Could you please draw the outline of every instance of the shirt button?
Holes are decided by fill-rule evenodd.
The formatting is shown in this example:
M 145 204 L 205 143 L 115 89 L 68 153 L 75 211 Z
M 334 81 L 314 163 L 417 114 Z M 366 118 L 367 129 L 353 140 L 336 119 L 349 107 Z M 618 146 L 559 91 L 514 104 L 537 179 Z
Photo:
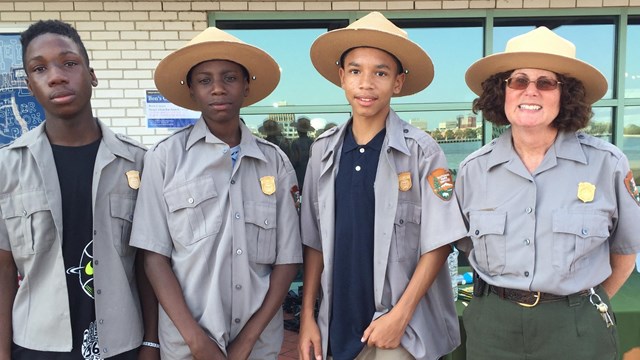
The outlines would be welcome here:
M 25 210 L 23 210 L 22 214 L 24 215 L 22 216 L 27 216 L 27 211 Z
M 98 260 L 94 260 L 94 265 L 99 265 L 99 261 Z
M 188 198 L 187 200 L 189 204 L 193 204 L 194 203 L 194 199 L 192 198 Z
M 108 351 L 108 350 L 106 347 L 102 349 L 103 354 L 104 353 L 107 353 Z
M 236 324 L 240 323 L 241 320 L 239 318 L 235 318 L 234 321 Z
M 364 153 L 365 151 L 365 149 L 364 148 L 360 148 L 359 151 L 360 153 Z
M 532 208 L 531 207 L 527 207 L 525 210 L 526 213 L 528 214 L 532 212 Z
M 264 223 L 265 225 L 269 225 L 269 221 L 267 220 L 265 220 Z
M 238 291 L 239 290 L 242 288 L 242 285 L 238 284 L 236 284 L 235 287 Z
M 530 245 L 530 239 L 526 239 L 525 238 L 524 243 L 526 246 Z
M 529 272 L 527 271 L 524 272 L 525 277 L 529 277 Z
M 581 231 L 582 235 L 588 235 L 589 231 L 588 233 L 588 229 L 584 229 L 584 227 Z
M 236 252 L 237 255 L 241 255 L 243 252 L 241 249 L 237 249 Z
M 93 233 L 95 235 L 97 235 L 97 230 L 94 230 Z
M 408 129 L 404 129 L 403 131 L 404 133 L 408 133 L 410 131 Z
M 234 216 L 236 219 L 240 219 L 240 214 L 236 212 Z
M 399 221 L 400 224 L 403 224 L 404 222 L 403 218 L 402 220 L 401 218 Z
M 102 320 L 101 318 L 99 321 L 100 324 L 103 324 L 104 322 L 103 318 Z
M 477 234 L 478 236 L 480 232 L 478 231 L 480 230 L 475 230 L 474 234 L 477 236 Z
M 99 288 L 96 292 L 98 295 L 101 294 L 101 290 Z
M 231 184 L 235 184 L 235 180 L 231 180 Z
M 387 148 L 386 152 L 387 150 L 387 153 L 390 153 L 391 152 L 391 148 Z
M 223 154 L 226 154 L 227 153 L 229 149 L 225 148 L 223 150 Z
M 356 172 L 357 171 L 360 171 L 361 169 L 361 165 L 360 167 L 359 165 L 355 167 Z

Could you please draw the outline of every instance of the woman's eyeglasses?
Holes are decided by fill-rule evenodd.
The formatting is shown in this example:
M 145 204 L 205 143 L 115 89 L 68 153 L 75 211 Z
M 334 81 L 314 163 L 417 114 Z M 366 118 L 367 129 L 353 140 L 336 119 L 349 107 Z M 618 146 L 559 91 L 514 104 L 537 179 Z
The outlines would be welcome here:
M 563 83 L 556 80 L 548 78 L 543 77 L 535 80 L 530 80 L 526 77 L 510 77 L 505 80 L 508 87 L 515 90 L 523 90 L 527 88 L 529 84 L 533 82 L 538 90 L 545 91 L 553 90 L 557 89 L 558 85 Z

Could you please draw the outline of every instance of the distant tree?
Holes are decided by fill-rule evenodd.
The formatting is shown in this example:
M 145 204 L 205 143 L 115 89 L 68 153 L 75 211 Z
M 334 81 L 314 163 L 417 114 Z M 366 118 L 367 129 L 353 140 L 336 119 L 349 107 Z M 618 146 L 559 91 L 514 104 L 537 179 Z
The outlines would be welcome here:
M 444 139 L 442 134 L 440 130 L 438 129 L 436 129 L 432 131 L 431 136 L 436 140 L 442 140 Z
M 444 134 L 445 141 L 446 140 L 452 139 L 454 138 L 454 134 L 453 130 L 449 129 L 447 129 Z
M 457 129 L 456 131 L 455 129 L 454 135 L 455 139 L 457 139 L 461 140 L 465 138 L 464 131 L 461 129 Z
M 640 135 L 640 126 L 633 124 L 626 126 L 623 131 L 625 135 Z
M 462 138 L 469 139 L 477 139 L 478 137 L 478 133 L 476 129 L 470 128 L 468 128 L 464 130 L 464 137 Z

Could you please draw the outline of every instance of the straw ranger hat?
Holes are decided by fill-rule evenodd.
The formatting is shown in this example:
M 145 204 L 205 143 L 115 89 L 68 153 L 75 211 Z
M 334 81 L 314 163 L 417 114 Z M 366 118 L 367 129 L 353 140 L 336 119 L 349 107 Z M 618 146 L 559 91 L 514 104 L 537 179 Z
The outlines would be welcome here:
M 311 126 L 311 123 L 309 119 L 305 117 L 301 117 L 296 120 L 290 124 L 292 127 L 296 129 L 296 131 L 301 132 L 306 132 L 313 131 L 316 129 Z
M 310 54 L 313 65 L 321 75 L 334 84 L 341 86 L 338 70 L 340 66 L 339 61 L 342 54 L 347 50 L 358 47 L 369 47 L 383 50 L 393 55 L 401 62 L 406 74 L 405 82 L 400 93 L 394 96 L 404 96 L 416 93 L 426 88 L 434 78 L 434 66 L 429 56 L 419 45 L 409 40 L 407 33 L 395 25 L 378 12 L 373 12 L 350 24 L 345 28 L 333 30 L 318 37 L 311 46 Z
M 264 51 L 254 46 L 245 43 L 233 36 L 215 27 L 209 27 L 195 37 L 181 48 L 168 55 L 160 62 L 155 71 L 154 80 L 157 88 L 162 95 L 176 105 L 193 110 L 199 110 L 195 102 L 190 95 L 186 77 L 191 68 L 200 63 L 210 60 L 228 60 L 244 66 L 249 73 L 250 87 L 249 95 L 244 99 L 243 106 L 248 106 L 261 100 L 270 94 L 276 87 L 280 79 L 280 68 L 273 58 Z
M 591 65 L 576 58 L 576 49 L 574 44 L 551 31 L 546 27 L 539 27 L 534 30 L 511 39 L 507 43 L 505 52 L 487 56 L 477 61 L 468 68 L 465 78 L 468 86 L 477 96 L 482 94 L 482 83 L 491 76 L 497 73 L 523 68 L 531 68 L 542 69 L 578 79 L 582 82 L 586 90 L 585 100 L 591 104 L 603 97 L 607 90 L 607 81 L 603 74 Z

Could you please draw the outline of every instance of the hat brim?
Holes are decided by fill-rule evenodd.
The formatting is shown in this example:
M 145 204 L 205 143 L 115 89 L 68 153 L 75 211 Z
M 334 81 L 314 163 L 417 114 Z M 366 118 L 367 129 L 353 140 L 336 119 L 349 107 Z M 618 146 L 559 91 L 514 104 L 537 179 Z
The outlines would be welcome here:
M 541 69 L 572 77 L 581 81 L 585 88 L 585 101 L 592 104 L 604 96 L 608 87 L 606 79 L 602 73 L 592 66 L 580 60 L 558 55 L 535 52 L 513 52 L 511 53 L 501 53 L 488 56 L 477 61 L 469 67 L 465 75 L 465 79 L 468 86 L 475 94 L 481 95 L 483 91 L 482 86 L 483 82 L 493 75 L 499 73 L 517 69 L 530 68 Z
M 340 57 L 347 50 L 359 47 L 369 47 L 383 50 L 393 55 L 401 62 L 403 67 L 407 72 L 402 90 L 394 96 L 404 96 L 414 94 L 424 89 L 432 82 L 434 75 L 434 67 L 430 58 L 422 48 L 407 38 L 378 30 L 345 28 L 328 32 L 319 36 L 311 46 L 310 55 L 313 65 L 321 75 L 337 86 L 341 86 L 338 70 Z
M 280 69 L 274 59 L 261 49 L 247 44 L 227 41 L 208 41 L 186 46 L 170 54 L 159 63 L 154 74 L 154 80 L 157 88 L 162 95 L 176 105 L 196 111 L 200 110 L 195 102 L 191 97 L 187 83 L 186 77 L 190 69 L 197 64 L 211 60 L 225 60 L 237 63 L 245 67 L 249 73 L 250 85 L 249 95 L 244 99 L 242 106 L 249 106 L 267 97 L 276 87 L 280 79 Z

